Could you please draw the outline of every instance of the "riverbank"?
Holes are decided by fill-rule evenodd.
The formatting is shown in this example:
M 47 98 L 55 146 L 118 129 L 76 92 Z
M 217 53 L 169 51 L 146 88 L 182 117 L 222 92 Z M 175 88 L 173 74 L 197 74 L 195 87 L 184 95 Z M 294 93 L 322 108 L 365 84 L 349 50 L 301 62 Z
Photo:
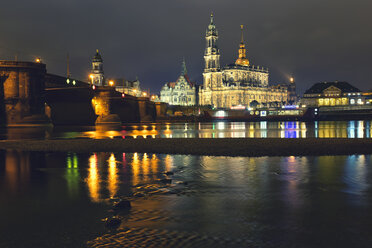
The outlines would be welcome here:
M 12 149 L 28 151 L 45 151 L 54 152 L 58 151 L 67 152 L 131 152 L 148 153 L 171 154 L 208 155 L 219 156 L 295 156 L 318 155 L 341 155 L 364 154 L 372 154 L 372 139 L 321 139 L 317 138 L 295 139 L 267 138 L 262 139 L 258 138 L 220 138 L 216 139 L 204 138 L 199 139 L 195 138 L 180 138 L 164 139 L 161 138 L 157 139 L 100 139 L 102 140 L 88 139 L 52 140 L 22 140 L 16 141 L 4 140 L 0 141 L 0 149 Z

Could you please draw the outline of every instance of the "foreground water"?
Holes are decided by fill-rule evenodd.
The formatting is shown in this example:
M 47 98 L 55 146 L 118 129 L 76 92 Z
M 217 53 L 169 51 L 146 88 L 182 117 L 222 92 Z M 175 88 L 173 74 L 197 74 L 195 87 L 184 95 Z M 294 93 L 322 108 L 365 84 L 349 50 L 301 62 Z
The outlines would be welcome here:
M 265 121 L 257 122 L 232 122 L 222 121 L 199 123 L 156 123 L 128 124 L 114 130 L 111 128 L 81 127 L 59 127 L 44 129 L 46 128 L 16 128 L 0 129 L 0 139 L 63 139 L 84 138 L 95 139 L 118 138 L 218 138 L 371 138 L 372 129 L 371 120 L 354 120 L 352 121 L 323 121 L 303 122 L 297 121 L 269 122 Z
M 83 247 L 87 245 L 94 247 L 104 244 L 110 247 L 372 247 L 370 231 L 372 224 L 372 157 L 363 155 L 353 156 L 289 157 L 262 157 L 258 158 L 232 157 L 190 156 L 181 155 L 106 153 L 78 154 L 72 153 L 36 153 L 12 151 L 1 151 L 0 159 L 0 247 Z M 112 204 L 110 199 L 125 196 L 133 202 L 131 212 L 117 213 L 110 211 Z M 123 220 L 118 231 L 107 230 L 101 220 L 116 214 Z M 158 181 L 165 178 L 173 179 L 171 185 Z M 173 171 L 173 175 L 164 175 L 168 171 Z

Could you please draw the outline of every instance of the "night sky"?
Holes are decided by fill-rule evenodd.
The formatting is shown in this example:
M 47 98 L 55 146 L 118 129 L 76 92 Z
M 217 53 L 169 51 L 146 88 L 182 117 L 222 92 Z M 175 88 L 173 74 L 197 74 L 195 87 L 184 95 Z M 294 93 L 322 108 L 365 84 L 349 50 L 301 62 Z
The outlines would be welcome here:
M 295 77 L 300 94 L 316 82 L 331 80 L 347 81 L 363 90 L 372 89 L 372 1 L 368 0 L 281 0 L 264 0 L 258 1 L 236 0 L 141 0 L 134 1 L 117 0 L 62 0 L 8 0 L 2 2 L 0 10 L 0 60 L 11 59 L 18 53 L 18 60 L 32 60 L 39 55 L 47 65 L 48 72 L 62 75 L 66 75 L 66 55 L 70 53 L 71 75 L 79 79 L 88 79 L 91 58 L 97 48 L 101 51 L 104 61 L 105 76 L 132 79 L 138 76 L 142 87 L 157 93 L 165 82 L 175 81 L 180 73 L 182 58 L 185 57 L 190 79 L 202 85 L 203 55 L 205 44 L 205 32 L 212 10 L 215 16 L 215 23 L 219 32 L 219 45 L 221 53 L 221 64 L 225 65 L 235 62 L 240 36 L 240 24 L 244 24 L 247 55 L 252 64 L 270 68 L 270 83 L 287 82 L 291 74 Z

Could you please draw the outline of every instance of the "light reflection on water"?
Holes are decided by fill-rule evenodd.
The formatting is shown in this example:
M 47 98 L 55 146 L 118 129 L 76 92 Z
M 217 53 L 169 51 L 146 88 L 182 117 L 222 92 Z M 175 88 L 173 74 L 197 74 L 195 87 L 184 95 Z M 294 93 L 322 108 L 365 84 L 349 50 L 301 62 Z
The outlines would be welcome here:
M 200 123 L 161 123 L 124 125 L 121 130 L 113 130 L 104 128 L 86 127 L 74 128 L 55 127 L 54 129 L 42 130 L 36 128 L 32 129 L 16 129 L 0 130 L 0 139 L 52 139 L 59 138 L 63 139 L 82 138 L 100 139 L 117 138 L 123 139 L 128 138 L 371 138 L 371 130 L 372 128 L 370 120 L 361 120 L 357 121 L 325 121 L 303 122 L 298 121 L 276 122 L 269 122 L 265 121 L 257 122 L 227 122 L 223 121 Z
M 303 244 L 313 244 L 307 247 L 348 247 L 368 247 L 372 242 L 368 231 L 372 223 L 372 160 L 370 155 L 305 157 L 225 157 L 127 153 L 94 153 L 90 154 L 62 153 L 37 153 L 10 151 L 0 153 L 0 198 L 2 209 L 0 213 L 0 230 L 6 230 L 0 241 L 13 247 L 25 247 L 24 244 L 35 238 L 35 232 L 48 233 L 50 238 L 59 239 L 59 231 L 54 231 L 49 226 L 64 223 L 64 235 L 83 238 L 81 231 L 86 229 L 87 219 L 98 225 L 102 225 L 98 216 L 108 214 L 107 210 L 104 206 L 109 198 L 120 196 L 128 196 L 137 192 L 148 193 L 149 186 L 154 194 L 141 198 L 133 199 L 133 210 L 126 218 L 125 225 L 130 228 L 162 229 L 164 233 L 173 232 L 176 238 L 183 238 L 176 233 L 183 231 L 234 239 L 245 237 L 249 237 L 254 247 L 270 247 L 277 245 L 292 245 L 303 248 Z M 175 194 L 157 194 L 154 189 L 164 192 L 166 188 L 181 190 L 179 196 Z M 161 185 L 158 180 L 166 177 L 172 178 L 174 183 L 170 186 Z M 34 220 L 29 216 L 37 216 L 39 222 L 45 229 L 34 229 Z M 22 207 L 30 204 L 30 200 L 36 202 L 23 214 L 19 214 Z M 82 247 L 65 241 L 65 247 Z M 167 176 L 163 175 L 168 171 L 172 171 L 175 175 Z M 177 182 L 189 182 L 181 187 Z M 263 242 L 269 241 L 273 243 L 267 246 Z

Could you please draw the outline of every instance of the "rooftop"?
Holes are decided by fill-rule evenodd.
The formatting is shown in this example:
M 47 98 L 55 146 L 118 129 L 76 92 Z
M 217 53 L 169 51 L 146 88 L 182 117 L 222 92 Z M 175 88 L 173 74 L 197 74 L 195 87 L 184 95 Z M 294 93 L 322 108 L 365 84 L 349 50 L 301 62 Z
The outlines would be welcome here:
M 361 92 L 359 89 L 353 86 L 347 82 L 341 82 L 336 81 L 332 82 L 323 82 L 314 84 L 312 87 L 307 90 L 304 94 L 317 94 L 321 93 L 326 89 L 332 86 L 336 87 L 342 91 L 343 93 Z

